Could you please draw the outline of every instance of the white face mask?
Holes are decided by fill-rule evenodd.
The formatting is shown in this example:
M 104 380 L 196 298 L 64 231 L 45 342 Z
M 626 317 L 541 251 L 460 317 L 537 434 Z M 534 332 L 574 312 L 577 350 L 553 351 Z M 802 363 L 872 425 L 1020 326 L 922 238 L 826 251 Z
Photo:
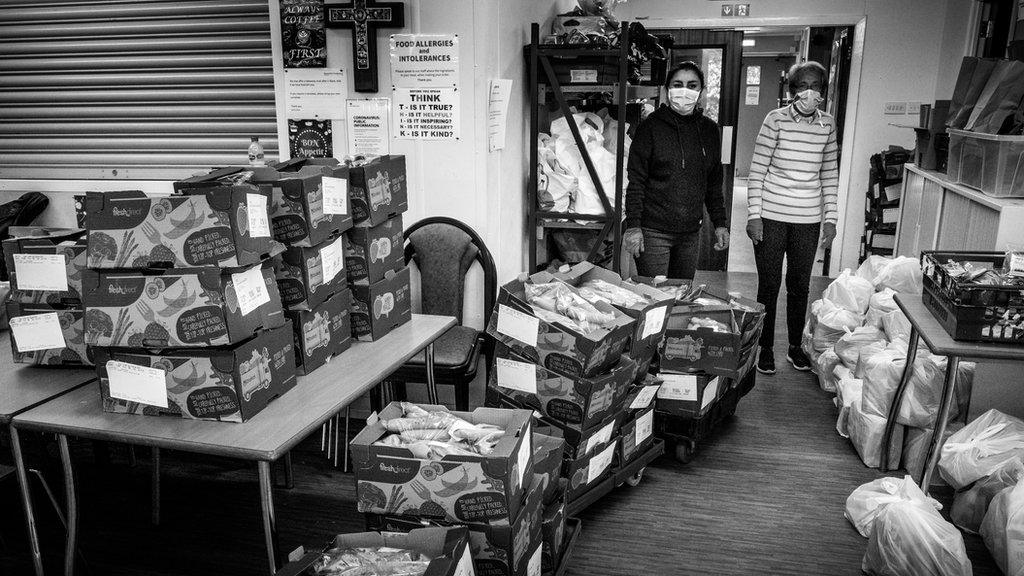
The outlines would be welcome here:
M 804 114 L 812 114 L 817 107 L 819 103 L 823 101 L 819 92 L 811 89 L 808 89 L 796 94 L 797 99 L 795 102 L 797 109 Z
M 688 115 L 692 113 L 700 96 L 701 91 L 694 90 L 684 87 L 678 88 L 668 88 L 668 97 L 671 108 L 682 115 Z

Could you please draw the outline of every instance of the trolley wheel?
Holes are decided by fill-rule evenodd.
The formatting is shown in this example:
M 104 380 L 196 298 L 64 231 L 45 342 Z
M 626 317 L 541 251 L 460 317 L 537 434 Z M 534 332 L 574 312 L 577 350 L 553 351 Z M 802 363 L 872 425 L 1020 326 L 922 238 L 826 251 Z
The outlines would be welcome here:
M 630 477 L 625 480 L 625 483 L 632 487 L 637 487 L 641 482 L 645 472 L 646 467 L 640 469 L 637 473 Z
M 696 443 L 691 440 L 682 440 L 675 447 L 675 455 L 678 461 L 685 464 L 690 462 L 696 450 Z

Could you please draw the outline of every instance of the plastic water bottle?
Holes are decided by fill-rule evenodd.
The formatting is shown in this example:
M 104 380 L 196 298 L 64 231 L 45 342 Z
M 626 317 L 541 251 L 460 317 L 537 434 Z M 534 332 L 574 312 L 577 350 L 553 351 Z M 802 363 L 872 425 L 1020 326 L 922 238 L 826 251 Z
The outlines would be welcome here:
M 266 166 L 264 155 L 264 150 L 257 137 L 251 137 L 251 144 L 249 145 L 248 152 L 249 162 L 250 166 L 255 166 L 259 167 Z

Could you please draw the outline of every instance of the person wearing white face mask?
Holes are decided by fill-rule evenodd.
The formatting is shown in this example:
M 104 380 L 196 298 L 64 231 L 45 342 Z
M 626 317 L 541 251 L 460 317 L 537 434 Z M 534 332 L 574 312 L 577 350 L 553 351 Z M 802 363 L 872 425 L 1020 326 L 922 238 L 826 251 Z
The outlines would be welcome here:
M 720 158 L 720 137 L 717 123 L 703 115 L 699 102 L 704 86 L 704 74 L 694 62 L 684 62 L 669 72 L 665 86 L 667 102 L 649 115 L 639 126 L 632 142 L 629 154 L 623 243 L 625 248 L 637 261 L 638 272 L 643 276 L 666 276 L 672 278 L 693 278 L 696 269 L 700 234 L 705 208 L 715 228 L 715 250 L 724 250 L 729 244 L 728 217 L 722 189 L 723 169 Z
M 811 61 L 795 65 L 789 70 L 788 81 L 793 103 L 768 113 L 757 137 L 748 180 L 748 214 L 747 233 L 753 242 L 758 275 L 758 299 L 766 308 L 757 366 L 758 371 L 765 374 L 775 374 L 774 345 L 776 305 L 782 282 L 782 264 L 786 261 L 788 361 L 799 371 L 810 370 L 810 361 L 800 348 L 801 332 L 807 304 L 811 271 L 818 246 L 829 247 L 835 236 L 838 217 L 838 159 L 835 120 L 819 108 L 828 73 L 821 64 Z

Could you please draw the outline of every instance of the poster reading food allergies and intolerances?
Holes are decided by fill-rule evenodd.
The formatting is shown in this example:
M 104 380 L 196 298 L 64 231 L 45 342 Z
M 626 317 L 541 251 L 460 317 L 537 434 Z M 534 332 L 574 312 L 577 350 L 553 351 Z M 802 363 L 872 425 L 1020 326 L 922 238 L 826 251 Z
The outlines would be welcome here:
M 331 120 L 295 120 L 289 119 L 289 144 L 291 157 L 324 158 L 333 157 L 333 143 L 332 124 Z
M 326 36 L 324 24 L 324 0 L 280 0 L 284 68 L 316 68 L 326 66 Z

